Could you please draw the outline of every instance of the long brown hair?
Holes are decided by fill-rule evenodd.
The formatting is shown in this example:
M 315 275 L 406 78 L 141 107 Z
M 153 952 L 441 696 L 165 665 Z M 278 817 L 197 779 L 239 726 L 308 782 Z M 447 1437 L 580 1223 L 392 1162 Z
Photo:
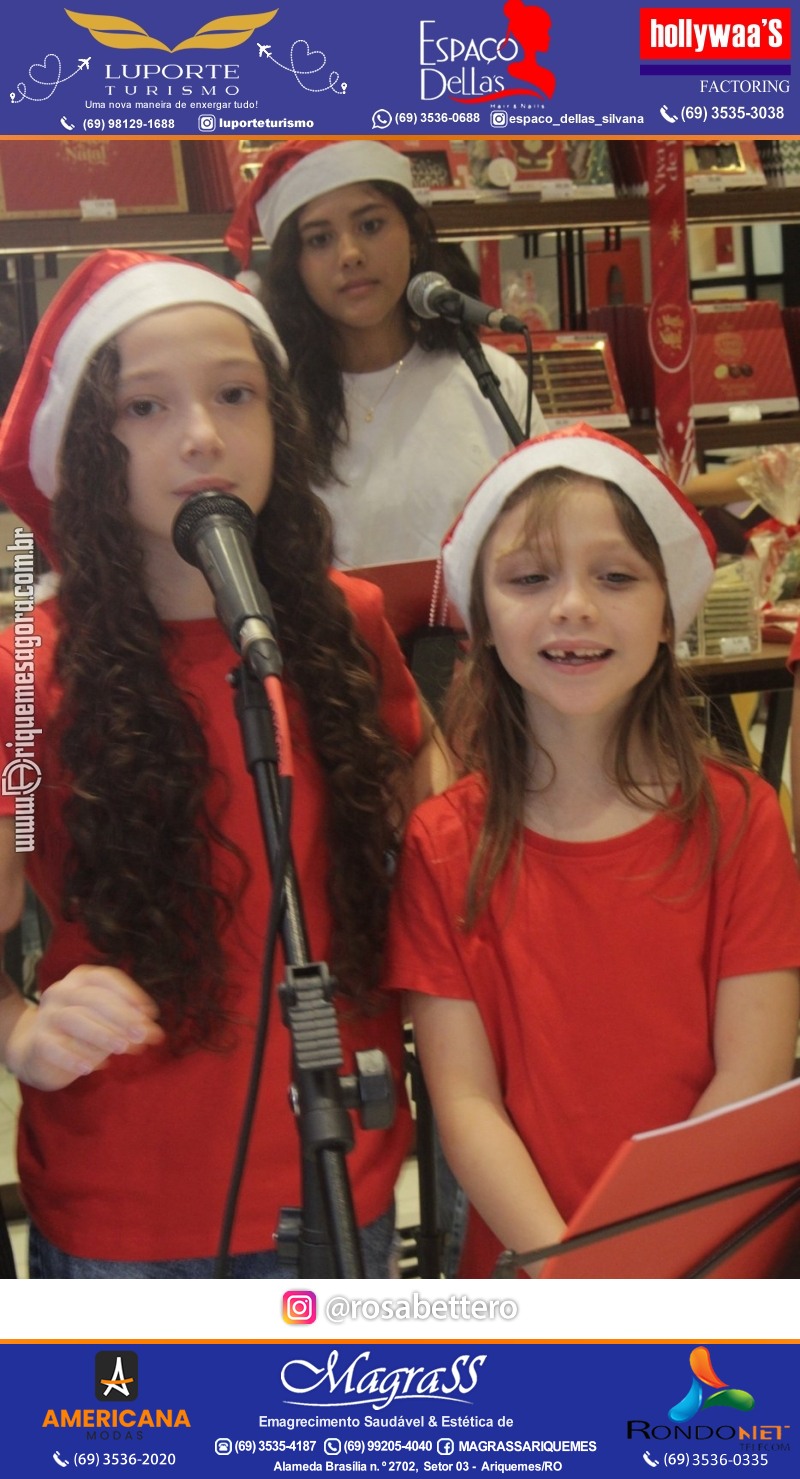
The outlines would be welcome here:
M 236 900 L 221 896 L 212 885 L 211 858 L 214 843 L 233 850 L 207 812 L 210 761 L 202 727 L 171 678 L 164 656 L 165 632 L 144 585 L 142 555 L 127 508 L 126 451 L 113 435 L 119 358 L 113 341 L 96 355 L 83 381 L 65 439 L 52 523 L 62 572 L 56 670 L 63 691 L 55 725 L 61 760 L 71 791 L 64 814 L 70 840 L 63 899 L 64 916 L 81 920 L 100 960 L 123 965 L 157 1001 L 178 1045 L 215 1041 L 230 1011 L 219 936 Z M 304 699 L 311 740 L 327 784 L 327 833 L 331 856 L 328 885 L 334 928 L 331 961 L 342 991 L 367 1010 L 374 1009 L 390 890 L 386 861 L 400 821 L 399 789 L 409 763 L 380 721 L 376 662 L 355 628 L 342 592 L 329 578 L 331 534 L 328 512 L 308 488 L 305 418 L 269 343 L 251 330 L 268 377 L 270 409 L 276 430 L 275 465 L 270 495 L 258 519 L 254 550 L 257 571 L 272 599 L 288 679 Z
M 299 211 L 295 212 L 281 225 L 268 257 L 264 277 L 264 302 L 288 354 L 295 383 L 315 429 L 310 454 L 312 482 L 321 486 L 335 477 L 335 454 L 347 444 L 348 430 L 341 368 L 338 356 L 335 326 L 310 298 L 297 271 L 301 250 Z M 458 259 L 437 240 L 431 217 L 402 186 L 383 181 L 364 182 L 399 208 L 409 229 L 414 273 L 437 270 L 461 287 L 461 278 L 473 275 L 466 258 Z M 403 307 L 416 343 L 424 350 L 455 349 L 457 327 L 441 319 L 417 321 L 403 297 Z M 472 280 L 462 290 L 476 292 Z
M 531 754 L 553 769 L 555 763 L 537 741 L 526 714 L 522 689 L 507 673 L 490 641 L 491 632 L 483 591 L 483 552 L 500 516 L 526 501 L 528 505 L 523 541 L 535 547 L 545 531 L 553 534 L 560 500 L 576 474 L 560 467 L 534 474 L 510 495 L 483 541 L 473 568 L 470 608 L 472 643 L 450 695 L 444 724 L 451 745 L 465 771 L 480 771 L 486 780 L 486 807 L 468 882 L 465 921 L 470 929 L 483 908 L 515 842 L 522 842 L 525 795 L 530 790 Z M 608 773 L 626 799 L 644 809 L 670 813 L 680 824 L 682 841 L 701 808 L 709 815 L 712 861 L 718 839 L 717 810 L 705 766 L 713 751 L 689 701 L 691 685 L 679 669 L 673 647 L 674 624 L 664 564 L 656 538 L 634 503 L 615 483 L 596 480 L 607 491 L 626 539 L 654 570 L 664 592 L 666 640 L 661 642 L 651 669 L 633 690 L 613 732 L 608 759 Z M 636 750 L 647 754 L 650 770 L 643 782 L 634 772 L 634 741 Z M 668 799 L 654 800 L 653 787 Z

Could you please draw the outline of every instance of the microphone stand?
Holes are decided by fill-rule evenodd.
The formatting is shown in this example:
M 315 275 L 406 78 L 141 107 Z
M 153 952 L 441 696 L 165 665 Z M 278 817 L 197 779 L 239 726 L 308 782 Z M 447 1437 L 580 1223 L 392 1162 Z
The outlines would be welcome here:
M 291 848 L 283 881 L 277 876 L 276 863 L 281 847 L 283 813 L 278 774 L 278 749 L 268 701 L 263 685 L 243 663 L 234 672 L 235 703 L 247 767 L 253 777 L 260 820 L 275 888 L 283 887 L 281 932 L 287 966 L 285 979 L 278 991 L 284 1021 L 292 1036 L 293 1081 L 290 1095 L 300 1134 L 302 1163 L 302 1212 L 283 1210 L 277 1239 L 280 1255 L 296 1264 L 298 1273 L 321 1277 L 364 1277 L 363 1259 L 344 1155 L 355 1143 L 347 1108 L 383 1097 L 383 1103 L 373 1110 L 373 1125 L 386 1125 L 386 1083 L 380 1084 L 383 1061 L 366 1065 L 372 1082 L 364 1092 L 362 1059 L 375 1059 L 375 1054 L 358 1054 L 360 1073 L 341 1081 L 337 1071 L 343 1060 L 333 999 L 335 984 L 325 963 L 311 961 Z M 388 1106 L 389 1124 L 393 1117 L 393 1103 Z
M 478 338 L 470 329 L 466 328 L 462 322 L 457 325 L 456 336 L 458 350 L 476 380 L 483 395 L 490 401 L 496 412 L 512 443 L 516 446 L 521 444 L 525 439 L 525 434 L 513 414 L 500 388 L 500 381 L 491 368 Z

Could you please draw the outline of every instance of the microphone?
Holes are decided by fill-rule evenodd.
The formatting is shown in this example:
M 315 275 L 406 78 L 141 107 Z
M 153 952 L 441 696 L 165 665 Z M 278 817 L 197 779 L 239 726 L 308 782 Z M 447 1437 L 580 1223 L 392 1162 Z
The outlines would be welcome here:
M 178 554 L 188 563 L 201 570 L 214 595 L 217 613 L 234 647 L 255 676 L 261 680 L 281 674 L 283 663 L 274 634 L 274 617 L 269 596 L 257 578 L 251 548 L 256 526 L 255 516 L 242 500 L 230 494 L 210 491 L 193 494 L 184 502 L 173 523 L 172 538 Z
M 407 290 L 407 300 L 416 317 L 429 319 L 440 317 L 459 323 L 477 326 L 484 326 L 510 333 L 525 333 L 526 326 L 517 318 L 458 291 L 441 274 L 430 271 L 418 274 L 410 280 Z

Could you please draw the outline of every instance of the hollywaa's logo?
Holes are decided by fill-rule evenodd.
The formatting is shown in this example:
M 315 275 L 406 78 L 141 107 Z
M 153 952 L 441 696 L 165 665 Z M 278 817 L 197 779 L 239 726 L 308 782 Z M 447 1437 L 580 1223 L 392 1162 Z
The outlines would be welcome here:
M 716 1375 L 707 1348 L 700 1346 L 693 1349 L 689 1357 L 692 1380 L 689 1390 L 684 1398 L 670 1409 L 668 1415 L 673 1422 L 680 1423 L 691 1420 L 702 1410 L 727 1406 L 742 1411 L 750 1411 L 754 1406 L 754 1397 L 745 1391 L 729 1386 Z
M 547 11 L 537 4 L 525 4 L 523 0 L 505 0 L 502 9 L 507 22 L 504 36 L 469 37 L 438 36 L 432 32 L 436 22 L 425 20 L 420 21 L 421 100 L 432 101 L 448 95 L 466 104 L 520 95 L 551 99 L 556 87 L 556 75 L 538 60 L 550 47 L 551 16 Z M 483 72 L 480 63 L 505 65 L 507 75 Z M 446 71 L 445 66 L 460 63 L 459 72 Z M 526 85 L 509 87 L 508 78 Z
M 768 9 L 733 7 L 687 8 L 661 7 L 640 9 L 640 61 L 691 61 L 771 62 L 791 59 L 791 8 Z
M 221 17 L 206 23 L 193 35 L 171 47 L 164 42 L 149 35 L 145 29 L 137 23 L 124 17 L 82 13 L 66 10 L 66 15 L 77 25 L 87 30 L 98 44 L 115 49 L 155 49 L 168 52 L 176 52 L 189 49 L 229 49 L 243 44 L 250 39 L 256 30 L 262 28 L 277 14 L 277 10 L 253 14 Z

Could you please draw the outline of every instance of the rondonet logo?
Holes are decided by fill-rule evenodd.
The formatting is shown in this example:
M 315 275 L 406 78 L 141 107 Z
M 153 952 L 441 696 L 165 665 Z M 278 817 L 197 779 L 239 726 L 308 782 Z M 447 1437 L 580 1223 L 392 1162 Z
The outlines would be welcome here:
M 791 9 L 661 7 L 640 10 L 640 61 L 682 60 L 686 61 L 757 62 L 787 61 L 791 59 Z
M 746 1411 L 755 1407 L 753 1395 L 741 1389 L 733 1387 L 719 1378 L 713 1367 L 710 1354 L 707 1348 L 700 1346 L 692 1350 L 689 1357 L 691 1384 L 686 1396 L 669 1410 L 669 1418 L 676 1423 L 693 1419 L 701 1410 L 724 1406 Z

